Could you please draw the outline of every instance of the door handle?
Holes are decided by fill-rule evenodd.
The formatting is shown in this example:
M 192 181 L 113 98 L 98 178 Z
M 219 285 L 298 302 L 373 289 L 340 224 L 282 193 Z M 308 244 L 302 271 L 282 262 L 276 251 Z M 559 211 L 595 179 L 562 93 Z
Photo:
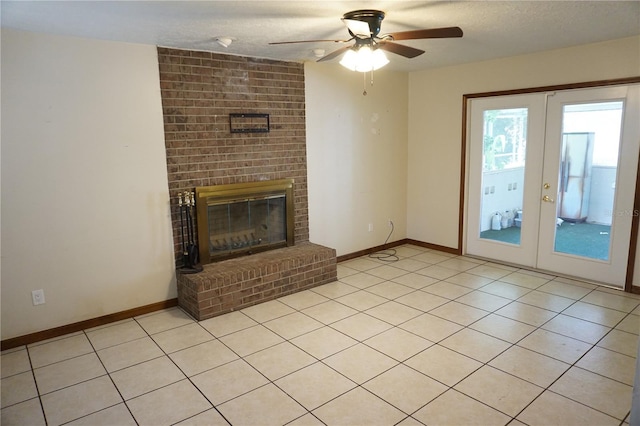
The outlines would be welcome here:
M 553 203 L 555 201 L 547 195 L 546 195 L 542 197 L 542 201 L 547 202 Z

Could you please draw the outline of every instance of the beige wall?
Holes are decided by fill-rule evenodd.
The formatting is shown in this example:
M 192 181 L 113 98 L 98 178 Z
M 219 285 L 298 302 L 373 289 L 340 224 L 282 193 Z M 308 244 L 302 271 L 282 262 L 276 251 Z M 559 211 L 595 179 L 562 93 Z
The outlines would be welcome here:
M 395 226 L 390 242 L 406 238 L 407 103 L 408 95 L 407 74 L 381 70 L 374 73 L 374 86 L 369 85 L 371 75 L 367 74 L 367 95 L 363 97 L 363 74 L 349 71 L 335 63 L 327 64 L 306 63 L 305 68 L 310 241 L 336 248 L 338 255 L 347 254 L 383 244 L 389 233 L 388 219 L 392 219 Z M 369 233 L 369 224 L 374 227 Z
M 2 214 L 2 303 L 1 308 L 2 340 L 153 303 L 176 297 L 161 105 L 156 47 L 19 32 L 2 29 L 1 109 L 2 113 Z M 31 293 L 33 289 L 45 289 L 45 305 L 32 306 Z
M 640 36 L 613 41 L 502 59 L 410 73 L 409 82 L 408 211 L 407 233 L 409 238 L 453 248 L 458 247 L 458 225 L 462 120 L 462 98 L 464 94 L 620 78 L 640 75 Z
M 2 232 L 2 340 L 176 297 L 157 56 L 155 47 L 2 30 L 1 228 Z M 305 64 L 310 241 L 336 248 L 341 255 L 383 244 L 388 234 L 387 220 L 391 218 L 396 226 L 390 242 L 407 237 L 452 248 L 457 244 L 462 93 L 467 93 L 640 75 L 640 38 L 634 38 L 552 52 L 409 74 L 384 71 L 375 72 L 375 83 L 363 97 L 363 76 L 333 64 Z M 31 305 L 31 290 L 45 289 L 46 305 Z

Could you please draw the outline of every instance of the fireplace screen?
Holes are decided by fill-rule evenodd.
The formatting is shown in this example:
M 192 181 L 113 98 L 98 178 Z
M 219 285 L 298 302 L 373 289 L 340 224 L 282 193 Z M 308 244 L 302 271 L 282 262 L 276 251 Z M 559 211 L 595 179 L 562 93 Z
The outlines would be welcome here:
M 201 261 L 205 263 L 293 244 L 293 180 L 281 180 L 241 184 L 196 188 L 196 205 L 198 213 L 198 242 Z
M 286 226 L 285 195 L 258 199 L 240 200 L 222 204 L 208 206 L 209 236 L 210 253 L 214 256 L 219 253 L 258 246 L 264 244 L 276 244 L 286 242 Z

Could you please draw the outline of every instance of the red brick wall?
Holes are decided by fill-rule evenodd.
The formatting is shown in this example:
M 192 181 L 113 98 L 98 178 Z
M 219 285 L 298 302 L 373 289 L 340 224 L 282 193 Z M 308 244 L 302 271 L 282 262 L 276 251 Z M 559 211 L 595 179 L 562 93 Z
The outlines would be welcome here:
M 289 178 L 295 179 L 294 193 L 295 211 L 295 242 L 300 242 L 309 240 L 307 189 L 305 119 L 304 71 L 303 64 L 218 54 L 209 52 L 179 50 L 159 47 L 158 52 L 161 92 L 163 108 L 168 177 L 176 260 L 181 261 L 181 240 L 177 198 L 178 192 L 193 191 L 196 186 L 204 186 Z M 229 113 L 265 113 L 270 115 L 270 133 L 231 134 L 229 130 Z

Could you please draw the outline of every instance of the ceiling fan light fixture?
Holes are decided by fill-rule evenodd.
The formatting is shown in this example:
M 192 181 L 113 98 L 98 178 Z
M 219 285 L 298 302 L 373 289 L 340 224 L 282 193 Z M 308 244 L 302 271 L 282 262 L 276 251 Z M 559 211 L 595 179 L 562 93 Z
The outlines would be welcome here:
M 363 46 L 356 50 L 351 49 L 346 52 L 340 62 L 341 65 L 350 70 L 360 72 L 364 72 L 375 71 L 389 63 L 389 61 L 383 51 L 379 49 L 372 49 L 368 46 Z

